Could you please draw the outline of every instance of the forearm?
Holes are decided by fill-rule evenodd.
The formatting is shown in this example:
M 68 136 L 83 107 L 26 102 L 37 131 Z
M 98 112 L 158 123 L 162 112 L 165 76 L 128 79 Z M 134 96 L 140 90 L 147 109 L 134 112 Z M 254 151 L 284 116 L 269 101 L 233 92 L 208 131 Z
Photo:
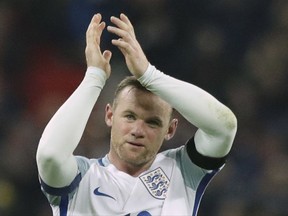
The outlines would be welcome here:
M 48 184 L 52 186 L 63 186 L 73 180 L 77 171 L 77 165 L 73 153 L 79 142 L 83 133 L 91 112 L 104 85 L 106 79 L 104 71 L 94 68 L 88 68 L 85 76 L 79 87 L 74 92 L 55 114 L 46 127 L 40 140 L 37 152 L 37 164 L 41 178 Z
M 236 119 L 234 115 L 230 110 L 211 95 L 202 89 L 194 85 L 174 78 L 164 74 L 159 71 L 154 67 L 150 65 L 144 75 L 139 80 L 147 89 L 156 94 L 166 101 L 180 113 L 185 118 L 192 124 L 199 128 L 195 136 L 196 145 L 200 143 L 202 146 L 198 146 L 199 150 L 208 156 L 222 156 L 229 151 L 236 132 Z M 201 148 L 208 142 L 208 147 Z M 206 142 L 202 142 L 206 139 Z

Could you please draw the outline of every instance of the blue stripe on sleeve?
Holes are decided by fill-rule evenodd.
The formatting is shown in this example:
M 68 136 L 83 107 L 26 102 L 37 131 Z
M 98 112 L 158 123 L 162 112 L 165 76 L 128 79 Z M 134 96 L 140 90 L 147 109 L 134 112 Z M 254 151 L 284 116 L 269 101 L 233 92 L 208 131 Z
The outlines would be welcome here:
M 59 208 L 60 208 L 60 216 L 67 216 L 68 208 L 69 198 L 68 200 L 68 195 L 64 195 L 66 196 L 61 197 L 61 200 Z
M 46 193 L 47 193 L 54 196 L 59 196 L 63 197 L 67 195 L 73 191 L 77 188 L 82 178 L 81 175 L 81 173 L 79 173 L 75 178 L 70 185 L 65 187 L 59 188 L 52 187 L 48 185 L 41 179 L 41 185 Z
M 193 212 L 192 216 L 196 216 L 199 208 L 200 202 L 205 191 L 205 190 L 212 179 L 217 173 L 219 170 L 218 168 L 217 170 L 213 170 L 211 173 L 207 173 L 202 179 L 197 189 L 196 194 L 194 206 Z
M 103 158 L 99 158 L 101 159 L 98 159 L 98 163 L 102 166 L 104 167 L 105 166 L 103 162 Z

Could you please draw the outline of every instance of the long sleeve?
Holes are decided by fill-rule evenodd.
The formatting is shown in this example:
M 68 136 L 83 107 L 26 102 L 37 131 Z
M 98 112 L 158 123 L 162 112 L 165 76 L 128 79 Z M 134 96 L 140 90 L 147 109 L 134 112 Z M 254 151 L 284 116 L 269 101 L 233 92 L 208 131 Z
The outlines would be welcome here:
M 82 82 L 74 92 L 68 99 L 59 109 L 52 118 L 45 129 L 40 140 L 37 152 L 37 163 L 39 174 L 42 180 L 47 184 L 54 187 L 61 187 L 69 185 L 75 177 L 77 173 L 77 164 L 75 159 L 73 153 L 81 138 L 92 110 L 104 85 L 106 80 L 106 76 L 105 72 L 98 68 L 93 67 L 89 67 Z
M 237 129 L 237 122 L 236 118 L 229 108 L 228 108 L 211 95 L 202 89 L 192 84 L 171 77 L 161 72 L 151 65 L 150 64 L 145 73 L 138 79 L 141 83 L 144 86 L 149 90 L 159 96 L 167 102 L 173 107 L 186 119 L 192 124 L 195 125 L 198 129 L 195 135 L 195 140 L 196 148 L 202 155 L 213 157 L 223 157 L 230 151 Z

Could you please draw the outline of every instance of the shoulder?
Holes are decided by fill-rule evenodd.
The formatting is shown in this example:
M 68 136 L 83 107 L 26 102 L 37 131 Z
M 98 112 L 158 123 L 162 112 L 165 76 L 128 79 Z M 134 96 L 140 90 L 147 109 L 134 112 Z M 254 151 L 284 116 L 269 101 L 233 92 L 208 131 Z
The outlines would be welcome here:
M 200 183 L 204 179 L 212 177 L 221 170 L 224 165 L 225 160 L 221 160 L 204 156 L 197 152 L 193 139 L 194 138 L 190 138 L 186 144 L 181 146 L 177 148 L 167 150 L 162 152 L 158 154 L 159 160 L 160 158 L 164 165 L 167 161 L 172 161 L 174 168 L 173 176 L 178 179 L 181 174 L 182 178 L 186 185 L 196 190 Z
M 78 172 L 80 172 L 82 177 L 83 179 L 83 177 L 87 172 L 90 168 L 91 166 L 95 165 L 97 166 L 101 166 L 101 161 L 98 159 L 90 159 L 86 157 L 80 156 L 75 156 L 78 166 Z
M 174 160 L 182 166 L 195 166 L 195 165 L 202 169 L 207 170 L 216 170 L 221 168 L 225 164 L 227 156 L 219 158 L 210 157 L 206 156 L 203 155 L 198 152 L 195 146 L 194 137 L 191 137 L 186 143 L 186 144 L 181 146 L 177 148 L 167 150 L 160 153 L 159 152 L 159 157 L 166 157 Z
M 162 152 L 157 155 L 159 161 L 160 160 L 164 160 L 165 158 L 166 162 L 168 160 L 173 161 L 177 164 L 186 164 L 188 167 L 192 163 L 188 155 L 186 145 L 182 145 L 182 146 L 175 148 L 166 150 Z

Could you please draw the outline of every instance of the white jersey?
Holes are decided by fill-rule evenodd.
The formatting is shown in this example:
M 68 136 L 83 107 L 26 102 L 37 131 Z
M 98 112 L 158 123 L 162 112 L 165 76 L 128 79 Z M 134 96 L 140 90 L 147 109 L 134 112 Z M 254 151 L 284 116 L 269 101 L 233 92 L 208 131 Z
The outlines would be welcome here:
M 160 97 L 167 102 L 192 124 L 205 130 L 197 130 L 194 136 L 195 140 L 191 138 L 187 144 L 175 149 L 171 149 L 158 154 L 150 168 L 136 177 L 131 176 L 117 169 L 114 165 L 110 163 L 107 156 L 101 159 L 90 159 L 78 156 L 76 158 L 78 165 L 78 174 L 70 185 L 62 188 L 54 188 L 49 186 L 41 180 L 42 189 L 51 204 L 54 216 L 139 216 L 178 215 L 183 216 L 188 215 L 196 216 L 200 202 L 205 189 L 212 178 L 223 166 L 225 162 L 223 155 L 227 155 L 231 147 L 236 130 L 229 131 L 230 120 L 227 124 L 227 109 L 213 97 L 198 87 L 166 75 L 159 71 L 154 66 L 150 65 L 142 77 L 138 79 L 143 86 Z M 82 135 L 92 109 L 105 83 L 104 72 L 99 69 L 90 67 L 80 85 L 65 103 L 60 108 L 47 125 L 41 139 L 38 150 L 44 155 L 48 151 L 52 151 L 56 160 L 66 155 L 72 155 Z M 50 180 L 54 178 L 53 172 L 45 173 L 45 160 L 39 157 L 38 167 L 43 177 Z M 71 180 L 69 173 L 76 173 L 77 167 L 75 160 L 69 160 L 62 172 L 68 171 L 68 185 Z M 207 135 L 202 131 L 217 131 L 217 136 Z M 60 175 L 64 183 L 65 175 Z
M 110 163 L 107 156 L 100 159 L 88 159 L 84 157 L 77 156 L 79 173 L 70 186 L 62 188 L 52 188 L 41 181 L 43 191 L 47 197 L 52 207 L 54 216 L 90 216 L 95 215 L 106 216 L 132 216 L 169 215 L 197 215 L 198 208 L 203 194 L 206 187 L 212 178 L 220 169 L 209 170 L 201 168 L 192 162 L 187 152 L 187 146 L 193 146 L 191 142 L 189 145 L 182 146 L 176 149 L 168 150 L 158 154 L 155 160 L 149 169 L 138 176 L 134 177 L 116 169 L 114 165 Z M 198 161 L 197 163 L 205 163 L 205 158 L 210 159 L 209 163 L 215 160 L 211 167 L 222 165 L 224 161 L 221 158 L 221 163 L 216 162 L 218 159 L 203 157 L 203 162 Z

